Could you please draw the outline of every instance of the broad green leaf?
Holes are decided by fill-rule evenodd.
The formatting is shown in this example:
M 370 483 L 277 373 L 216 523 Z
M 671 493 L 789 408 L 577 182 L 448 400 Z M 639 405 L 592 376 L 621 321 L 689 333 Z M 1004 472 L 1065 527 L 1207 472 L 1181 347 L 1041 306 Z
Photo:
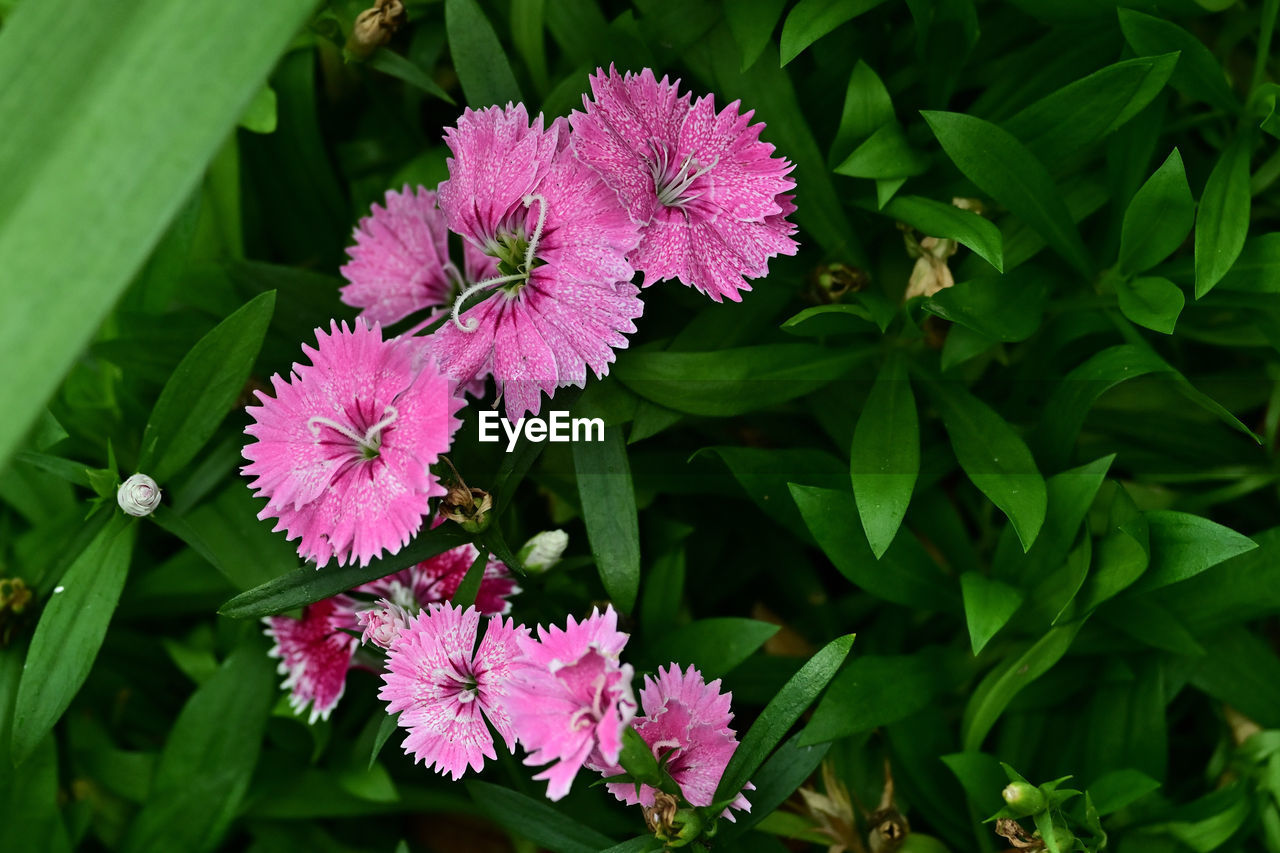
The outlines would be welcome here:
M 144 432 L 138 467 L 162 484 L 186 467 L 196 456 L 216 430 L 241 393 L 263 342 L 274 307 L 274 292 L 268 292 L 254 299 L 229 316 L 198 342 L 176 367 L 157 400 Z
M 1181 289 L 1168 279 L 1152 276 L 1119 281 L 1116 286 L 1119 307 L 1124 315 L 1135 324 L 1166 334 L 1173 334 L 1177 320 L 1185 304 L 1185 298 Z
M 1155 98 L 1173 73 L 1178 57 L 1175 52 L 1163 55 L 1126 60 L 1103 68 L 1042 98 L 1002 123 L 1003 127 L 1019 139 L 1045 164 L 1051 166 L 1102 139 L 1129 121 Z
M 920 446 L 918 416 L 904 361 L 901 356 L 891 356 L 882 367 L 863 409 L 854 432 L 850 454 L 852 488 L 861 521 L 873 554 L 879 560 L 892 543 L 905 516 L 920 468 Z
M 511 30 L 512 40 L 531 77 L 538 92 L 545 94 L 550 88 L 549 72 L 544 39 L 544 26 L 546 7 L 546 0 L 528 0 L 511 5 Z
M 396 554 L 373 560 L 366 566 L 351 564 L 341 567 L 332 565 L 319 569 L 310 564 L 238 595 L 226 602 L 219 610 L 220 614 L 235 618 L 261 618 L 322 600 L 409 567 L 470 541 L 456 525 L 448 524 L 439 528 L 422 532 L 406 547 Z
M 911 225 L 924 235 L 955 240 L 973 251 L 993 266 L 998 271 L 1003 271 L 1003 256 L 1002 239 L 997 226 L 979 214 L 945 203 L 917 196 L 898 196 L 883 207 L 883 214 Z
M 921 174 L 929 168 L 928 157 L 912 148 L 901 125 L 894 120 L 882 126 L 850 153 L 833 171 L 839 174 L 857 178 L 892 179 L 905 178 Z
M 0 94 L 0 268 L 7 281 L 22 285 L 0 289 L 0 364 L 24 368 L 8 370 L 0 394 L 0 459 L 6 461 L 76 357 L 187 199 L 279 55 L 316 4 L 311 0 L 283 0 L 264 5 L 254 0 L 177 4 L 166 0 L 73 0 L 65 4 L 23 3 L 5 22 L 0 38 L 0 79 L 9 82 Z
M 1211 853 L 1222 849 L 1232 837 L 1238 833 L 1253 812 L 1252 801 L 1243 784 L 1235 784 L 1214 791 L 1192 802 L 1181 804 L 1170 819 L 1146 824 L 1137 832 L 1130 834 L 1138 837 L 1153 836 L 1162 838 L 1167 842 L 1159 850 L 1169 850 L 1176 840 L 1176 851 L 1190 850 L 1196 853 Z
M 676 411 L 705 416 L 726 416 L 740 414 L 780 403 L 808 393 L 844 376 L 856 363 L 872 356 L 874 347 L 833 349 L 804 343 L 787 343 L 723 349 L 707 352 L 629 352 L 622 355 L 613 370 L 621 382 L 642 397 Z
M 364 63 L 369 67 L 397 78 L 432 96 L 451 104 L 455 103 L 452 97 L 439 86 L 424 70 L 407 58 L 389 49 L 379 49 Z
M 956 610 L 958 603 L 954 582 L 947 578 L 914 537 L 898 536 L 878 561 L 858 525 L 856 505 L 851 491 L 810 487 L 792 484 L 791 493 L 810 531 L 826 555 L 843 575 L 874 596 L 917 610 Z
M 1034 644 L 1015 657 L 1011 655 L 1007 660 L 988 673 L 971 696 L 964 713 L 961 729 L 961 741 L 965 752 L 978 752 L 991 729 L 1018 692 L 1049 670 L 1069 649 L 1083 622 L 1078 621 L 1052 628 Z
M 713 803 L 728 803 L 734 799 L 776 746 L 832 679 L 845 660 L 854 640 L 854 635 L 844 635 L 831 641 L 816 653 L 783 687 L 764 709 L 743 738 L 725 770 L 717 787 Z
M 1100 611 L 1099 618 L 1109 626 L 1151 648 L 1169 652 L 1188 658 L 1203 657 L 1206 651 L 1180 619 L 1145 596 L 1130 597 Z
M 572 454 L 583 518 L 591 548 L 604 588 L 619 610 L 628 614 L 635 604 L 640 578 L 640 549 L 636 504 L 629 463 L 620 427 L 605 427 L 603 442 L 572 442 Z
M 1158 264 L 1174 252 L 1184 242 L 1195 221 L 1195 206 L 1179 151 L 1175 148 L 1166 160 L 1135 194 L 1124 215 L 1118 265 L 1121 272 L 1134 273 L 1142 272 Z
M 1203 297 L 1227 274 L 1244 247 L 1249 225 L 1251 202 L 1249 164 L 1253 138 L 1248 134 L 1239 134 L 1222 152 L 1210 175 L 1201 198 L 1196 219 L 1195 244 L 1196 299 Z
M 1181 512 L 1163 511 L 1145 512 L 1150 538 L 1151 564 L 1138 586 L 1142 590 L 1149 590 L 1186 580 L 1224 561 L 1259 547 L 1254 541 L 1228 528 L 1201 517 Z
M 781 65 L 785 66 L 814 42 L 846 22 L 882 4 L 886 0 L 801 0 L 788 14 L 784 24 L 780 42 Z
M 727 847 L 730 842 L 744 834 L 784 803 L 812 775 L 829 751 L 831 743 L 801 745 L 802 731 L 782 744 L 754 775 L 752 782 L 756 789 L 750 795 L 752 812 L 737 814 L 735 823 L 721 822 L 716 835 L 717 844 Z
M 1196 688 L 1228 704 L 1266 729 L 1280 728 L 1280 660 L 1265 640 L 1242 626 L 1236 626 L 1205 642 L 1206 655 L 1199 661 L 1189 680 Z
M 1180 51 L 1178 62 L 1170 80 L 1172 86 L 1189 97 L 1206 102 L 1229 112 L 1239 110 L 1239 102 L 1227 84 L 1223 69 L 1211 51 L 1196 37 L 1172 22 L 1130 9 L 1118 9 L 1121 28 L 1127 41 L 1136 53 L 1142 56 L 1162 55 Z
M 910 655 L 866 655 L 854 658 L 832 681 L 800 737 L 800 743 L 812 744 L 836 740 L 896 722 L 919 711 L 963 676 L 963 667 L 957 665 L 957 657 L 934 646 Z
M 70 704 L 88 676 L 102 644 L 125 582 L 136 536 L 135 520 L 117 512 L 68 568 L 52 592 L 33 634 L 15 704 L 12 737 L 12 756 L 15 764 L 21 764 L 38 746 Z
M 662 637 L 650 639 L 652 646 L 649 656 L 661 667 L 669 662 L 697 666 L 708 680 L 721 677 L 748 658 L 780 629 L 776 625 L 751 619 L 732 617 L 719 617 L 697 620 Z
M 860 59 L 849 77 L 840 123 L 831 150 L 831 161 L 836 162 L 846 159 L 857 143 L 894 120 L 894 111 L 891 97 L 880 78 L 873 69 Z
M 1161 783 L 1138 770 L 1125 768 L 1111 771 L 1091 783 L 1088 790 L 1098 814 L 1104 816 L 1116 812 L 1160 787 Z
M 1088 275 L 1091 270 L 1091 261 L 1061 194 L 1043 164 L 1009 132 L 980 118 L 958 113 L 923 111 L 923 115 L 946 153 L 960 171 L 980 189 L 1002 204 L 1034 230 L 1079 272 Z
M 24 851 L 37 849 L 44 853 L 71 853 L 73 848 L 64 819 L 65 795 L 59 784 L 59 760 L 57 740 L 51 735 L 44 738 L 27 761 L 16 769 L 10 767 L 7 760 L 0 778 L 0 844 L 4 850 Z
M 445 23 L 452 60 L 468 105 L 477 108 L 521 102 L 522 96 L 502 46 L 493 28 L 476 0 L 445 0 Z
M 1007 274 L 980 276 L 939 291 L 922 303 L 926 311 L 964 326 L 993 341 L 1018 342 L 1031 337 L 1040 327 L 1047 296 L 1047 289 L 1043 276 L 1034 269 L 1024 268 Z
M 1273 232 L 1249 239 L 1231 269 L 1218 285 L 1219 290 L 1228 290 L 1261 293 L 1280 293 L 1280 232 Z
M 1120 484 L 1114 490 L 1107 525 L 1107 532 L 1097 541 L 1094 565 L 1079 596 L 1077 611 L 1083 615 L 1130 586 L 1145 572 L 1150 563 L 1150 537 L 1148 519 L 1137 507 L 1127 490 Z
M 973 654 L 979 654 L 987 643 L 1009 620 L 1023 603 L 1023 595 L 1020 590 L 1001 581 L 973 572 L 968 572 L 960 577 L 966 618 Z
M 724 5 L 724 14 L 735 41 L 741 50 L 743 71 L 750 68 L 760 57 L 771 38 L 786 4 L 784 0 L 740 0 Z
M 476 780 L 470 780 L 465 783 L 473 801 L 497 824 L 516 834 L 557 853 L 597 853 L 614 847 L 613 841 L 595 830 L 578 822 L 542 799 L 533 799 L 508 788 Z
M 276 692 L 274 666 L 257 640 L 240 646 L 208 681 L 191 696 L 173 724 L 158 762 L 150 795 L 133 823 L 122 848 L 125 853 L 162 853 L 175 850 L 200 851 L 216 849 L 224 832 L 238 812 L 256 767 L 263 734 Z
M 1002 417 L 967 391 L 943 382 L 932 385 L 956 459 L 972 482 L 1008 516 L 1025 551 L 1031 548 L 1044 522 L 1047 502 L 1045 483 L 1026 444 Z

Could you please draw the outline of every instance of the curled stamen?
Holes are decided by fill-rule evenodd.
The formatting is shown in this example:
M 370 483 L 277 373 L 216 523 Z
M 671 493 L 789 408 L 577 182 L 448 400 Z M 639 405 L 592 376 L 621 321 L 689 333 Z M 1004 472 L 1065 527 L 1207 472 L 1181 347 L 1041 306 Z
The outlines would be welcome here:
M 363 450 L 373 453 L 377 452 L 381 445 L 380 435 L 383 429 L 395 422 L 398 417 L 398 410 L 393 405 L 387 405 L 385 411 L 384 417 L 378 422 L 368 428 L 364 435 L 360 435 L 350 428 L 329 418 L 322 416 L 311 416 L 306 423 L 313 436 L 319 438 L 321 426 L 330 428 L 354 442 Z
M 386 413 L 382 419 L 373 425 L 369 427 L 364 436 L 364 445 L 376 450 L 381 445 L 380 436 L 381 431 L 396 421 L 398 417 L 398 410 L 393 405 L 387 405 L 385 409 Z
M 307 420 L 307 425 L 314 437 L 320 437 L 320 426 L 326 426 L 355 442 L 362 447 L 365 445 L 365 438 L 347 427 L 331 419 L 321 416 L 312 416 Z
M 463 332 L 474 332 L 480 323 L 476 318 L 470 318 L 464 323 L 459 316 L 466 301 L 474 294 L 486 288 L 512 281 L 525 279 L 527 275 L 523 273 L 495 277 L 478 282 L 465 289 L 455 300 L 451 312 L 451 321 Z
M 539 203 L 539 215 L 533 233 L 527 245 L 524 264 L 524 271 L 526 275 L 532 271 L 535 256 L 539 241 L 542 235 L 547 214 L 547 201 L 541 194 L 527 194 L 522 199 L 526 207 L 531 207 L 535 201 Z

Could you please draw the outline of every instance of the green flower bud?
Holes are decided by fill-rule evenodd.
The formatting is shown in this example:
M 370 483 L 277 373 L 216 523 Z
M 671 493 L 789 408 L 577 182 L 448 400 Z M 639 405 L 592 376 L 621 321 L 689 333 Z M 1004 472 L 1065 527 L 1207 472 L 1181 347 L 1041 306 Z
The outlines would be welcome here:
M 1002 796 L 1008 807 L 1010 814 L 1017 818 L 1027 817 L 1043 810 L 1046 806 L 1046 801 L 1042 792 L 1036 787 L 1025 782 L 1012 782 L 1003 789 Z

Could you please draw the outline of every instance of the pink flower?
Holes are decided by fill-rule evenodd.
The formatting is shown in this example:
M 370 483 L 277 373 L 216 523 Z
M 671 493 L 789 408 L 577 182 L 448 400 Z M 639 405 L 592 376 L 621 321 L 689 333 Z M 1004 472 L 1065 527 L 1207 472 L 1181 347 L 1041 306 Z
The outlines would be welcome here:
M 568 149 L 569 127 L 562 119 L 544 131 L 541 115 L 531 125 L 523 104 L 466 111 L 444 138 L 455 156 L 449 160 L 450 176 L 439 188 L 439 205 L 449 226 L 473 248 L 498 261 L 498 274 L 470 286 L 454 302 L 452 322 L 435 331 L 433 349 L 446 375 L 461 382 L 492 372 L 509 419 L 540 410 L 542 394 L 552 395 L 558 387 L 585 385 L 588 366 L 598 376 L 606 375 L 616 348 L 624 348 L 643 307 L 631 279 L 634 271 L 627 257 L 639 242 L 636 226 L 619 206 L 615 194 Z
M 597 610 L 579 624 L 569 616 L 566 629 L 538 627 L 538 641 L 523 636 L 519 641 L 525 659 L 515 673 L 510 709 L 518 739 L 529 753 L 524 762 L 529 765 L 552 764 L 534 779 L 549 781 L 547 796 L 554 801 L 566 796 L 579 769 L 590 760 L 596 765 L 616 765 L 622 742 L 622 731 L 634 715 L 636 706 L 631 687 L 633 667 L 619 663 L 619 654 L 629 636 L 616 630 L 617 614 L 610 606 L 602 615 Z
M 651 70 L 621 75 L 611 66 L 607 74 L 601 69 L 591 79 L 592 99 L 583 98 L 585 111 L 571 114 L 574 152 L 612 187 L 633 219 L 643 226 L 640 245 L 630 259 L 645 274 L 644 285 L 675 278 L 720 302 L 723 297 L 737 302 L 750 287 L 745 279 L 766 275 L 769 258 L 796 253 L 795 227 L 785 219 L 793 211 L 791 163 L 775 155 L 773 146 L 758 139 L 764 123 L 750 124 L 753 110 L 739 115 L 739 102 L 733 102 L 717 114 L 710 94 L 690 104 L 691 94 L 678 95 L 679 81 L 656 80 Z
M 277 517 L 276 530 L 286 530 L 288 539 L 300 538 L 299 554 L 323 567 L 332 557 L 342 566 L 352 560 L 364 565 L 384 552 L 396 553 L 420 530 L 431 497 L 446 493 L 429 467 L 446 451 L 461 421 L 454 415 L 463 404 L 450 380 L 439 374 L 431 360 L 413 357 L 417 349 L 397 340 L 383 341 L 379 327 L 357 323 L 353 330 L 334 322 L 328 335 L 317 328 L 318 348 L 302 347 L 312 364 L 294 364 L 290 382 L 273 375 L 274 399 L 256 391 L 262 405 L 247 407 L 255 421 L 245 432 L 258 440 L 242 450 L 251 463 L 243 468 L 258 496 L 269 498 L 258 518 Z
M 399 724 L 410 731 L 403 743 L 404 751 L 457 781 L 468 768 L 482 770 L 485 758 L 497 758 L 487 720 L 511 750 L 516 742 L 506 703 L 511 670 L 520 653 L 517 642 L 528 631 L 498 617 L 488 620 L 485 635 L 477 647 L 476 638 L 480 615 L 475 608 L 462 609 L 446 603 L 431 605 L 412 622 L 393 644 L 379 697 L 388 702 L 387 713 L 400 713 Z
M 304 607 L 300 620 L 286 616 L 265 617 L 266 633 L 275 642 L 270 656 L 280 658 L 279 672 L 287 676 L 281 687 L 290 692 L 290 704 L 299 714 L 310 704 L 310 721 L 327 718 L 343 694 L 347 674 L 351 668 L 376 669 L 378 661 L 357 652 L 362 641 L 352 634 L 363 630 L 377 645 L 379 638 L 389 641 L 390 619 L 371 615 L 382 608 L 345 593 Z M 453 595 L 478 552 L 472 544 L 459 546 L 402 571 L 357 587 L 354 592 L 375 596 L 411 615 L 432 603 L 446 601 Z M 483 615 L 506 613 L 510 608 L 509 597 L 521 591 L 505 565 L 490 557 L 477 597 L 476 606 Z M 369 631 L 370 621 L 382 632 L 375 638 Z
M 731 694 L 720 694 L 720 680 L 707 684 L 699 671 L 691 667 L 683 674 L 677 664 L 671 664 L 666 670 L 660 669 L 656 680 L 647 675 L 640 693 L 644 715 L 636 718 L 633 725 L 660 761 L 666 758 L 666 769 L 680 788 L 685 800 L 695 806 L 710 806 L 723 773 L 739 743 L 729 724 L 734 716 L 730 710 Z M 643 784 L 637 796 L 635 783 L 608 783 L 607 788 L 617 798 L 630 805 L 653 806 L 656 790 Z M 616 765 L 593 767 L 608 776 L 621 774 L 624 770 Z M 740 794 L 730 807 L 750 811 L 750 803 Z M 733 819 L 727 809 L 724 816 Z
M 357 615 L 357 623 L 362 630 L 361 645 L 371 642 L 384 649 L 390 649 L 401 632 L 408 628 L 413 617 L 407 608 L 382 598 L 373 608 L 361 611 Z

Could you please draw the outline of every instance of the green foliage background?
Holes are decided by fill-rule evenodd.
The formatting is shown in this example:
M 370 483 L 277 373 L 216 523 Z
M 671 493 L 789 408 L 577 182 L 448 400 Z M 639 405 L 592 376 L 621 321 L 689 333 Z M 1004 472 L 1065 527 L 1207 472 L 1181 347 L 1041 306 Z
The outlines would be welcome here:
M 1000 761 L 1037 783 L 1070 774 L 1121 852 L 1280 850 L 1280 88 L 1271 43 L 1278 0 L 451 0 L 407 3 L 409 24 L 367 61 L 344 62 L 342 46 L 361 4 L 309 0 L 69 0 L 63 4 L 0 1 L 0 850 L 656 850 L 637 811 L 584 784 L 554 808 L 513 758 L 466 785 L 448 784 L 386 748 L 376 677 L 356 672 L 332 721 L 310 726 L 292 716 L 268 658 L 258 616 L 298 608 L 461 542 L 456 530 L 430 534 L 369 569 L 301 569 L 236 472 L 251 389 L 299 357 L 299 346 L 332 317 L 350 317 L 336 298 L 351 225 L 388 189 L 445 178 L 442 132 L 463 106 L 517 101 L 565 115 L 586 90 L 588 72 L 610 63 L 679 77 L 769 123 L 763 136 L 795 163 L 802 253 L 773 264 L 741 304 L 715 305 L 673 282 L 646 291 L 646 314 L 610 376 L 555 406 L 610 424 L 602 445 L 522 445 L 513 455 L 475 441 L 474 410 L 451 457 L 470 484 L 496 495 L 497 523 L 479 544 L 498 554 L 555 525 L 573 541 L 567 563 L 524 581 L 515 616 L 532 625 L 609 600 L 628 613 L 629 655 L 639 671 L 673 660 L 698 665 L 733 691 L 738 730 L 748 738 L 732 771 L 755 782 L 752 812 L 713 837 L 712 849 L 775 851 L 823 848 L 822 817 L 794 793 L 847 787 L 863 840 L 888 769 L 913 832 L 902 850 L 1000 850 L 1004 842 L 982 821 L 1002 806 Z M 903 302 L 914 261 L 908 247 L 924 237 L 954 239 L 956 286 Z M 165 505 L 150 520 L 127 520 L 115 507 L 115 486 L 142 469 L 160 479 Z M 1061 849 L 1102 849 L 1081 797 L 1058 816 L 1078 831 Z M 979 200 L 982 213 L 952 205 L 953 197 Z

